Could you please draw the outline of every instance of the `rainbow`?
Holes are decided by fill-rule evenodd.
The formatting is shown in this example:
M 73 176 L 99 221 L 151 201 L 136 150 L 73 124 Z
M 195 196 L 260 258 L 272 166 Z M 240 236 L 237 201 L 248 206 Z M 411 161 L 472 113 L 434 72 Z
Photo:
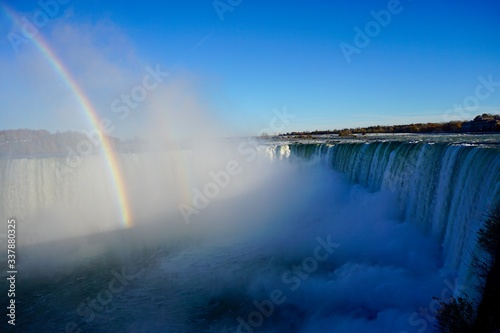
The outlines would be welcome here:
M 91 126 L 101 132 L 99 136 L 105 158 L 112 181 L 116 192 L 121 218 L 121 222 L 124 227 L 132 227 L 132 217 L 127 195 L 126 188 L 116 154 L 113 150 L 110 140 L 105 136 L 99 117 L 94 106 L 68 70 L 43 38 L 39 32 L 31 38 L 34 43 L 54 70 L 71 90 L 82 110 L 88 119 Z M 1 5 L 8 17 L 14 22 L 18 22 L 19 19 L 12 9 L 10 9 L 5 5 Z

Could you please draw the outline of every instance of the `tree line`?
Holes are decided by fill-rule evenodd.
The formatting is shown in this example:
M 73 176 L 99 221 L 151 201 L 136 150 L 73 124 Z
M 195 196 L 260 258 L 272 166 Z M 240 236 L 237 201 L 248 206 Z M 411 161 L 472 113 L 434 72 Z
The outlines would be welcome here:
M 381 125 L 365 127 L 349 128 L 330 130 L 321 130 L 298 132 L 294 132 L 279 134 L 281 136 L 312 137 L 318 135 L 336 134 L 340 136 L 347 136 L 359 134 L 363 135 L 371 133 L 389 134 L 402 133 L 459 133 L 468 132 L 472 133 L 485 132 L 500 132 L 500 115 L 483 114 L 476 116 L 472 121 L 452 121 L 444 123 L 417 123 L 401 125 Z

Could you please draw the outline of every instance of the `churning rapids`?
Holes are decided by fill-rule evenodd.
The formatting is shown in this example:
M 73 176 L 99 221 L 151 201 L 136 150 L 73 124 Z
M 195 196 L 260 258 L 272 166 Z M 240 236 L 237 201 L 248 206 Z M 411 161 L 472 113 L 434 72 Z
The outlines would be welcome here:
M 489 208 L 498 203 L 500 196 L 500 135 L 403 136 L 294 143 L 282 141 L 256 143 L 251 140 L 191 150 L 118 154 L 132 225 L 127 228 L 121 222 L 121 210 L 103 158 L 98 155 L 86 156 L 68 168 L 64 157 L 0 159 L 0 216 L 17 220 L 17 231 L 16 332 L 293 332 L 432 332 L 438 300 L 465 293 L 477 298 L 474 276 L 470 263 L 472 255 L 478 251 L 476 234 Z

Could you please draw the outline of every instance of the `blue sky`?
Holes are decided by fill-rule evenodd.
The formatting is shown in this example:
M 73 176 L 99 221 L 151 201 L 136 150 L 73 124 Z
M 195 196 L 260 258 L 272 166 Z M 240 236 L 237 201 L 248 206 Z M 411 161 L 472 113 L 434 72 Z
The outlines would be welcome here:
M 461 1 L 438 3 L 429 0 L 308 2 L 304 1 L 177 1 L 157 2 L 90 1 L 46 0 L 38 1 L 2 1 L 20 16 L 33 20 L 33 15 L 43 9 L 42 3 L 52 3 L 53 15 L 38 31 L 65 65 L 97 109 L 100 117 L 113 120 L 115 136 L 127 137 L 146 134 L 150 127 L 182 132 L 197 131 L 210 127 L 228 135 L 255 134 L 268 126 L 276 111 L 285 109 L 295 116 L 283 131 L 326 129 L 372 125 L 468 119 L 482 112 L 500 113 L 500 82 L 500 51 L 500 4 L 496 1 Z M 0 128 L 44 128 L 50 130 L 89 130 L 91 126 L 64 81 L 54 72 L 33 42 L 22 43 L 14 52 L 9 32 L 22 36 L 21 26 L 0 12 Z M 110 108 L 113 101 L 143 82 L 147 66 L 169 71 L 169 76 L 123 119 Z M 372 12 L 391 14 L 384 27 L 376 22 Z M 342 50 L 341 42 L 357 48 L 348 61 Z M 368 45 L 356 44 L 357 31 L 367 34 Z M 477 86 L 483 84 L 479 77 L 493 82 L 493 86 L 479 88 L 482 98 L 477 98 Z M 214 3 L 231 10 L 217 12 Z M 471 103 L 467 109 L 460 106 L 465 102 Z

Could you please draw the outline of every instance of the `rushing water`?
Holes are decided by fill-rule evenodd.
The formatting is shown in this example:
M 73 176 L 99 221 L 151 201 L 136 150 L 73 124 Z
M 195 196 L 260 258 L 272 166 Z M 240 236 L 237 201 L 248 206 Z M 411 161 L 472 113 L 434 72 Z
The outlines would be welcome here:
M 213 154 L 186 152 L 122 154 L 120 158 L 135 226 L 125 229 L 120 223 L 120 211 L 102 158 L 96 155 L 83 158 L 80 164 L 61 175 L 66 163 L 64 157 L 0 159 L 1 216 L 18 218 L 18 237 L 17 330 L 25 332 L 393 332 L 432 332 L 437 298 L 445 300 L 453 294 L 467 293 L 476 297 L 471 258 L 478 251 L 476 234 L 488 209 L 500 199 L 500 136 L 434 136 L 388 136 L 373 136 L 349 139 L 327 138 L 299 143 L 283 140 L 255 145 L 248 141 L 235 148 L 215 150 Z M 187 221 L 181 212 L 181 204 L 196 210 Z M 229 174 L 228 161 L 237 162 L 239 172 Z M 209 182 L 220 187 L 211 195 Z

